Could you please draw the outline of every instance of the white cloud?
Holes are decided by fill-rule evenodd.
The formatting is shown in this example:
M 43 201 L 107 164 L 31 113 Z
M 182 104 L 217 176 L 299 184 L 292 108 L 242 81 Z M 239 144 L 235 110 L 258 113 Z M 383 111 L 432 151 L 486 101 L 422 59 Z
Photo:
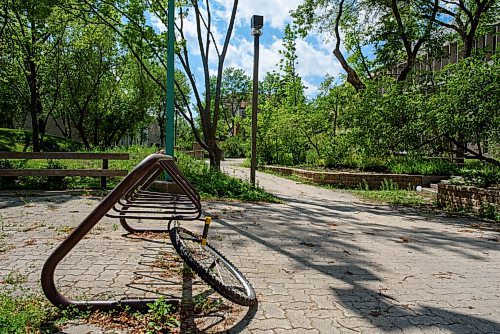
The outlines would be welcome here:
M 151 26 L 160 32 L 164 32 L 167 31 L 167 27 L 163 23 L 156 15 L 150 13 L 149 15 L 150 15 Z
M 317 95 L 319 91 L 319 86 L 316 84 L 303 79 L 302 82 L 306 88 L 305 91 L 306 96 L 312 97 Z
M 284 34 L 284 28 L 286 24 L 292 21 L 289 12 L 297 7 L 301 0 L 240 0 L 237 17 L 237 25 L 228 50 L 225 63 L 225 68 L 234 67 L 243 69 L 248 75 L 252 75 L 253 65 L 253 40 L 249 34 L 242 36 L 241 31 L 250 25 L 250 18 L 253 14 L 264 15 L 265 25 L 275 28 L 274 32 L 278 34 Z M 323 33 L 315 32 L 305 39 L 297 39 L 297 72 L 302 78 L 307 88 L 306 92 L 308 96 L 315 96 L 318 91 L 318 86 L 327 74 L 337 77 L 342 70 L 340 65 L 332 53 L 334 47 L 332 39 Z M 282 47 L 282 39 L 275 36 L 271 39 L 261 39 L 259 73 L 261 79 L 269 72 L 277 69 L 278 62 L 281 57 L 279 51 Z M 214 13 L 213 18 L 213 34 L 221 46 L 227 25 L 233 0 L 217 0 L 211 9 Z M 192 14 L 185 19 L 184 28 L 193 64 L 200 65 L 199 61 L 195 61 L 200 52 L 197 43 L 196 23 Z M 151 25 L 160 31 L 165 31 L 167 27 L 157 18 L 151 15 Z M 217 65 L 215 50 L 212 50 L 210 61 L 211 72 L 213 75 Z
M 337 76 L 340 72 L 340 65 L 331 51 L 327 51 L 317 44 L 312 44 L 302 39 L 298 39 L 296 47 L 298 60 L 297 71 L 299 75 L 306 78 L 309 77 L 323 77 L 327 74 Z
M 237 26 L 250 27 L 250 20 L 253 15 L 260 15 L 264 16 L 264 24 L 277 29 L 283 29 L 286 23 L 291 22 L 290 11 L 294 10 L 303 1 L 299 0 L 241 0 L 238 5 L 237 18 Z M 219 14 L 229 19 L 230 13 L 230 9 L 232 8 L 233 0 L 216 0 L 225 10 L 219 10 Z
M 297 51 L 297 72 L 303 79 L 304 83 L 308 88 L 306 92 L 308 96 L 313 96 L 317 94 L 319 84 L 327 74 L 333 76 L 337 77 L 342 70 L 340 65 L 337 60 L 333 55 L 331 51 L 327 50 L 320 45 L 298 38 L 296 47 Z M 253 65 L 253 41 L 245 39 L 233 39 L 228 51 L 226 63 L 226 67 L 235 67 L 243 69 L 248 75 L 252 75 Z M 282 48 L 282 39 L 279 39 L 274 36 L 272 44 L 265 45 L 261 45 L 260 51 L 259 68 L 260 78 L 264 78 L 265 74 L 273 70 L 278 70 L 277 65 L 281 56 L 278 51 Z
M 254 50 L 252 41 L 245 39 L 234 39 L 228 50 L 226 61 L 226 67 L 235 67 L 243 69 L 248 75 L 252 74 L 253 68 Z M 274 42 L 269 45 L 261 45 L 259 55 L 259 72 L 265 75 L 265 73 L 269 72 L 275 69 L 279 59 L 279 50 L 281 47 L 281 40 L 274 38 Z

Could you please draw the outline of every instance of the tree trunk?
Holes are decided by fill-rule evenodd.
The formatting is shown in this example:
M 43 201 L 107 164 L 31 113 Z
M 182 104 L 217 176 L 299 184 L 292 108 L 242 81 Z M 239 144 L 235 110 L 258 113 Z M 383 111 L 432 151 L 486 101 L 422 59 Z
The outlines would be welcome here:
M 339 4 L 338 11 L 336 18 L 334 31 L 335 31 L 336 42 L 334 51 L 333 52 L 334 56 L 336 57 L 347 74 L 347 82 L 349 83 L 358 91 L 364 90 L 366 87 L 360 78 L 355 70 L 350 66 L 345 58 L 342 53 L 340 47 L 341 43 L 340 24 L 341 19 L 343 14 L 345 0 L 341 0 Z
M 470 57 L 471 57 L 474 44 L 474 40 L 475 34 L 467 34 L 464 39 L 463 37 L 464 49 L 464 59 Z
M 413 57 L 409 57 L 406 62 L 405 66 L 402 70 L 397 79 L 398 82 L 402 82 L 406 80 L 415 63 L 415 58 Z
M 351 84 L 356 90 L 357 91 L 361 91 L 365 89 L 366 87 L 364 83 L 363 83 L 355 70 L 349 65 L 339 49 L 337 49 L 332 52 L 339 61 L 344 70 L 346 71 L 347 75 L 347 82 Z
M 30 92 L 30 111 L 32 126 L 32 131 L 33 151 L 38 153 L 41 149 L 39 121 L 39 116 L 42 112 L 37 80 L 36 63 L 31 59 L 26 60 L 29 73 L 28 77 L 28 81 Z
M 209 154 L 210 162 L 210 167 L 215 170 L 220 171 L 220 166 L 222 158 L 222 150 L 219 148 L 215 139 L 211 139 L 207 144 L 208 148 L 207 150 Z

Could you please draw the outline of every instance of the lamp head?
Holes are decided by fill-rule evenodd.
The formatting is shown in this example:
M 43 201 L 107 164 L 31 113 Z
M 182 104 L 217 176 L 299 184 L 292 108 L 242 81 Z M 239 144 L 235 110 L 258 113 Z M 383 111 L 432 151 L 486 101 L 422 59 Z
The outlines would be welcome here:
M 257 15 L 253 15 L 251 21 L 251 26 L 252 30 L 260 30 L 263 26 L 263 16 Z

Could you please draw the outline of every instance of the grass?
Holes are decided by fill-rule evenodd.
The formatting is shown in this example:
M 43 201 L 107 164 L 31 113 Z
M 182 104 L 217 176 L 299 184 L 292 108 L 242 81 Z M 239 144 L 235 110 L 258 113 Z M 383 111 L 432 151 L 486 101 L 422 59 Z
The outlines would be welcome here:
M 301 183 L 309 184 L 323 188 L 348 191 L 363 199 L 378 203 L 382 203 L 391 205 L 412 206 L 420 206 L 433 204 L 434 198 L 433 194 L 418 192 L 411 190 L 401 190 L 394 182 L 385 180 L 382 184 L 380 189 L 370 189 L 365 185 L 358 186 L 358 189 L 348 189 L 336 187 L 335 185 L 322 185 L 310 182 L 294 175 L 283 175 L 283 174 L 268 170 L 262 170 L 264 172 Z
M 455 165 L 443 159 L 436 159 L 426 160 L 421 158 L 409 157 L 395 157 L 390 159 L 387 163 L 388 168 L 390 172 L 397 174 L 431 175 L 440 175 L 449 176 L 459 172 L 459 168 Z
M 177 163 L 180 169 L 195 186 L 204 199 L 210 199 L 218 198 L 257 202 L 278 202 L 277 198 L 258 187 L 253 187 L 249 182 L 232 177 L 220 172 L 212 170 L 204 161 L 192 159 L 188 156 L 180 153 L 177 157 Z
M 16 270 L 11 272 L 4 278 L 4 279 L 0 281 L 0 283 L 5 284 L 13 285 L 17 285 L 22 284 L 27 282 L 27 276 L 20 273 L 20 272 Z
M 14 297 L 7 293 L 0 292 L 0 334 L 47 333 L 54 333 L 60 329 L 56 326 L 56 320 L 59 314 L 58 310 L 52 306 L 46 301 L 39 297 L 30 296 L 20 297 Z
M 418 206 L 427 205 L 432 203 L 432 198 L 421 193 L 415 191 L 405 190 L 349 190 L 354 194 L 362 198 L 373 202 L 382 203 L 386 203 L 391 205 L 414 206 Z
M 13 151 L 17 152 L 32 151 L 31 140 L 33 132 L 24 130 L 0 128 L 0 151 Z M 46 151 L 56 152 L 75 151 L 83 149 L 83 145 L 81 143 L 63 138 L 47 135 L 45 134 L 43 150 Z
M 203 161 L 194 159 L 179 152 L 176 156 L 179 167 L 189 180 L 195 184 L 203 199 L 229 199 L 258 202 L 276 202 L 277 198 L 258 187 L 254 187 L 248 182 L 234 178 L 222 173 L 213 170 Z M 0 188 L 11 189 L 45 189 L 49 190 L 70 189 L 98 189 L 100 185 L 100 178 L 84 177 L 20 177 L 16 179 L 8 177 L 0 177 Z M 5 160 L 0 162 L 0 168 L 35 168 L 84 169 L 97 169 L 101 168 L 102 161 L 98 160 L 91 161 L 81 160 Z M 153 147 L 131 146 L 126 148 L 116 148 L 105 151 L 115 153 L 129 153 L 130 160 L 118 161 L 109 160 L 109 169 L 122 169 L 130 171 L 141 161 L 150 154 L 157 150 Z M 119 183 L 120 178 L 108 178 L 108 190 L 114 187 Z M 68 145 L 64 147 L 72 147 Z
M 81 311 L 72 308 L 61 310 L 54 307 L 42 297 L 32 296 L 15 297 L 8 293 L 0 293 L 0 334 L 48 333 L 58 333 L 68 321 L 77 319 L 98 325 L 100 327 L 112 329 L 118 323 L 124 328 L 130 327 L 142 333 L 158 333 L 166 330 L 170 331 L 179 327 L 179 311 L 161 299 L 148 305 L 148 309 L 143 313 L 130 311 L 126 308 L 122 311 L 99 312 Z
M 147 309 L 141 312 L 137 311 L 132 311 L 126 306 L 122 309 L 110 311 L 80 311 L 75 308 L 58 309 L 51 305 L 46 299 L 39 296 L 14 296 L 10 293 L 0 292 L 0 334 L 49 333 L 60 332 L 70 320 L 80 320 L 76 323 L 87 323 L 95 325 L 107 332 L 114 332 L 122 329 L 128 332 L 151 334 L 162 333 L 179 333 L 180 327 L 181 309 L 162 298 L 147 305 Z M 221 298 L 208 296 L 195 296 L 192 302 L 194 314 L 204 316 L 232 309 Z

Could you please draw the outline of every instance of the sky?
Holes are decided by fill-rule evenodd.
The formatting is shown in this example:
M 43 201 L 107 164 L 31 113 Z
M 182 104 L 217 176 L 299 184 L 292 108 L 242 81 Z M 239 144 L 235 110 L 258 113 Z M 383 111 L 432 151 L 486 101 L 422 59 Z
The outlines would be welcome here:
M 250 23 L 252 15 L 264 15 L 264 21 L 263 34 L 260 40 L 260 52 L 259 79 L 263 78 L 268 71 L 277 70 L 277 65 L 281 56 L 278 51 L 282 48 L 282 39 L 284 35 L 284 29 L 287 23 L 292 23 L 291 12 L 303 1 L 299 0 L 240 0 L 237 13 L 235 27 L 225 62 L 225 68 L 234 67 L 243 69 L 248 75 L 252 76 L 253 60 L 253 37 L 251 33 Z M 297 72 L 301 76 L 306 89 L 307 96 L 311 98 L 317 95 L 319 87 L 326 75 L 337 77 L 342 73 L 341 66 L 332 53 L 333 47 L 332 42 L 320 35 L 314 33 L 304 39 L 298 38 L 296 42 L 297 56 Z M 214 20 L 214 34 L 217 40 L 222 41 L 224 37 L 232 6 L 233 0 L 212 0 L 211 4 Z M 196 31 L 196 25 L 191 17 L 189 24 L 185 24 L 186 29 L 185 33 L 189 45 L 195 45 Z M 194 46 L 190 51 L 193 66 L 196 67 L 198 75 L 202 75 L 201 64 L 198 60 L 199 53 Z M 154 17 L 149 17 L 150 24 L 158 31 L 165 31 L 165 26 Z M 211 59 L 211 70 L 215 70 L 216 66 L 215 59 Z

